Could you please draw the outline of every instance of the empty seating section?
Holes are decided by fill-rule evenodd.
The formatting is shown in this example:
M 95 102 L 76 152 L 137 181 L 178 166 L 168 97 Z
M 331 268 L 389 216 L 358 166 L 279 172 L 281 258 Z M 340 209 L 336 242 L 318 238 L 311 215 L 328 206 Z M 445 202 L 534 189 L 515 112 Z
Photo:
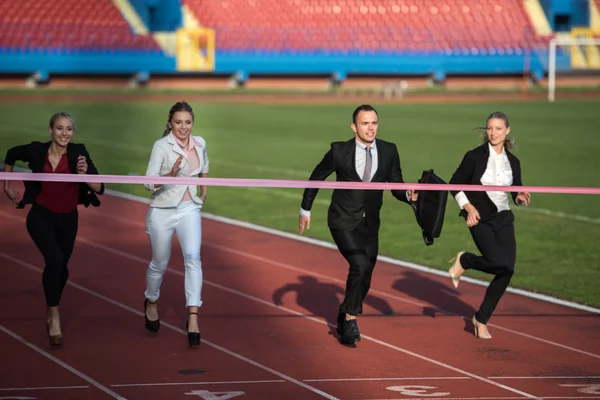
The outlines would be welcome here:
M 193 12 L 202 25 L 216 29 L 217 49 L 226 50 L 335 50 L 435 50 L 442 51 L 483 49 L 494 51 L 516 51 L 546 44 L 548 39 L 537 37 L 524 9 L 523 0 L 278 0 L 182 0 Z
M 449 52 L 462 51 L 519 52 L 532 47 L 544 47 L 548 38 L 536 36 L 521 0 L 227 0 L 182 0 L 192 11 L 202 25 L 215 29 L 218 50 L 323 51 L 436 51 Z M 160 52 L 160 48 L 152 36 L 135 35 L 111 0 L 0 0 L 0 48 L 80 52 L 92 51 L 137 52 Z M 600 0 L 594 0 L 600 6 Z
M 131 30 L 130 26 L 110 0 L 1 0 L 0 5 L 0 48 L 16 49 L 30 51 L 51 51 L 56 50 L 70 52 L 100 51 L 105 52 L 160 52 L 160 48 L 151 36 L 134 35 Z

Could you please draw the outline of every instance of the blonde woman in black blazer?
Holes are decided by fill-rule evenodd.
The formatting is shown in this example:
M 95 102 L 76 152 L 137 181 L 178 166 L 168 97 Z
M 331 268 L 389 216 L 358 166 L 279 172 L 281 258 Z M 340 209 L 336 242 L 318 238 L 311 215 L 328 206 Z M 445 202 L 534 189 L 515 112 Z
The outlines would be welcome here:
M 451 262 L 455 262 L 448 271 L 454 286 L 458 287 L 460 278 L 466 270 L 473 269 L 495 275 L 486 292 L 479 309 L 472 318 L 475 336 L 481 339 L 492 339 L 486 325 L 509 284 L 514 272 L 516 257 L 516 242 L 514 228 L 514 216 L 510 208 L 508 193 L 496 191 L 459 192 L 451 191 L 461 210 L 460 215 L 464 217 L 473 239 L 481 255 L 461 251 Z M 502 112 L 496 112 L 487 117 L 483 144 L 465 154 L 462 161 L 450 180 L 450 184 L 463 184 L 509 186 L 522 186 L 520 162 L 516 156 L 509 151 L 513 149 L 512 141 L 508 137 L 510 130 L 509 118 Z M 526 192 L 512 192 L 511 196 L 516 205 L 530 205 L 530 194 Z
M 75 245 L 79 222 L 78 205 L 99 207 L 100 203 L 98 196 L 104 193 L 104 184 L 95 182 L 82 183 L 74 182 L 24 181 L 25 190 L 22 197 L 11 186 L 8 179 L 4 183 L 4 192 L 19 210 L 31 204 L 26 221 L 27 231 L 44 258 L 45 265 L 42 280 L 47 308 L 46 328 L 51 346 L 57 347 L 62 345 L 59 306 L 69 275 L 68 264 Z M 30 143 L 13 147 L 6 152 L 4 167 L 5 172 L 12 172 L 16 161 L 25 161 L 33 173 L 99 174 L 84 144 L 72 144 L 71 140 L 75 132 L 75 123 L 70 113 L 60 112 L 55 114 L 50 118 L 48 130 L 51 140 L 46 142 L 35 141 Z

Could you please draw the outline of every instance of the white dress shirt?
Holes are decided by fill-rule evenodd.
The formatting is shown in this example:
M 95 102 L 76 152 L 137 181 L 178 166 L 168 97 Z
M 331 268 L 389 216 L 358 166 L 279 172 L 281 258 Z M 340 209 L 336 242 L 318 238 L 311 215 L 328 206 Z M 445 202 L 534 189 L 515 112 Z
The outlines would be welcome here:
M 362 178 L 365 170 L 366 164 L 366 145 L 362 143 L 355 139 L 356 146 L 355 159 L 355 166 L 358 176 Z M 371 173 L 369 178 L 369 182 L 373 179 L 378 167 L 378 157 L 377 148 L 375 140 L 370 144 L 371 150 L 372 160 Z M 310 216 L 312 211 L 305 210 L 300 207 L 300 216 Z M 408 192 L 406 196 L 409 200 Z
M 482 185 L 509 186 L 513 184 L 513 177 L 511 165 L 504 149 L 501 154 L 497 153 L 488 142 L 489 150 L 489 156 L 486 169 L 480 180 Z M 485 191 L 490 199 L 496 206 L 499 212 L 508 210 L 510 209 L 508 193 L 500 191 Z M 461 191 L 454 197 L 462 210 L 469 201 L 465 193 Z
M 356 146 L 355 157 L 355 166 L 358 176 L 362 178 L 365 170 L 366 164 L 366 145 L 362 143 L 355 139 Z M 370 182 L 376 172 L 378 166 L 377 147 L 374 140 L 371 144 L 371 151 L 372 159 L 371 174 L 369 178 Z M 312 211 L 305 210 L 301 208 L 300 213 L 301 216 L 310 216 Z
M 356 144 L 355 165 L 358 176 L 362 178 L 365 170 L 366 164 L 366 150 L 367 146 L 355 139 Z M 371 168 L 371 172 L 370 176 L 368 180 L 370 182 L 374 176 L 377 170 L 378 165 L 377 148 L 374 140 L 371 145 L 372 164 Z

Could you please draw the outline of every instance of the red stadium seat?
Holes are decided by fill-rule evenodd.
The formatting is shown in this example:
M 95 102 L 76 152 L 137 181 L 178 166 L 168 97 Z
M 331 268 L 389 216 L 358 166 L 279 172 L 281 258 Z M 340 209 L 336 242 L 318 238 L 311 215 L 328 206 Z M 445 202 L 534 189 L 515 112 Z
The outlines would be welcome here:
M 160 48 L 151 36 L 144 37 L 133 34 L 128 23 L 122 16 L 111 0 L 95 0 L 91 1 L 71 0 L 1 0 L 0 5 L 0 47 L 29 48 L 45 47 L 50 49 L 69 50 L 87 49 L 98 50 L 109 50 L 113 49 L 130 50 L 138 50 L 143 49 L 160 52 Z
M 545 42 L 546 38 L 536 37 L 521 0 L 392 0 L 386 1 L 356 0 L 182 0 L 193 12 L 201 24 L 216 29 L 217 49 L 249 50 L 274 46 L 279 50 L 313 49 L 416 50 L 459 48 L 528 48 Z

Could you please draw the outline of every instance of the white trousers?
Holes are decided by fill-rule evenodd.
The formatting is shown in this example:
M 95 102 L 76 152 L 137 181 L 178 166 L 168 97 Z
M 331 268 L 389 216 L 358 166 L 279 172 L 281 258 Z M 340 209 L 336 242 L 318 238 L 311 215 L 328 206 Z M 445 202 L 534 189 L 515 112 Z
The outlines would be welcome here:
M 152 251 L 152 259 L 147 269 L 146 276 L 146 286 L 145 297 L 152 302 L 157 301 L 160 295 L 160 287 L 170 259 L 173 235 L 176 232 L 183 253 L 185 270 L 184 281 L 186 306 L 202 306 L 201 292 L 203 281 L 202 265 L 200 256 L 201 240 L 201 206 L 191 200 L 179 203 L 178 207 L 166 208 L 149 207 L 146 219 L 146 231 L 150 240 Z

